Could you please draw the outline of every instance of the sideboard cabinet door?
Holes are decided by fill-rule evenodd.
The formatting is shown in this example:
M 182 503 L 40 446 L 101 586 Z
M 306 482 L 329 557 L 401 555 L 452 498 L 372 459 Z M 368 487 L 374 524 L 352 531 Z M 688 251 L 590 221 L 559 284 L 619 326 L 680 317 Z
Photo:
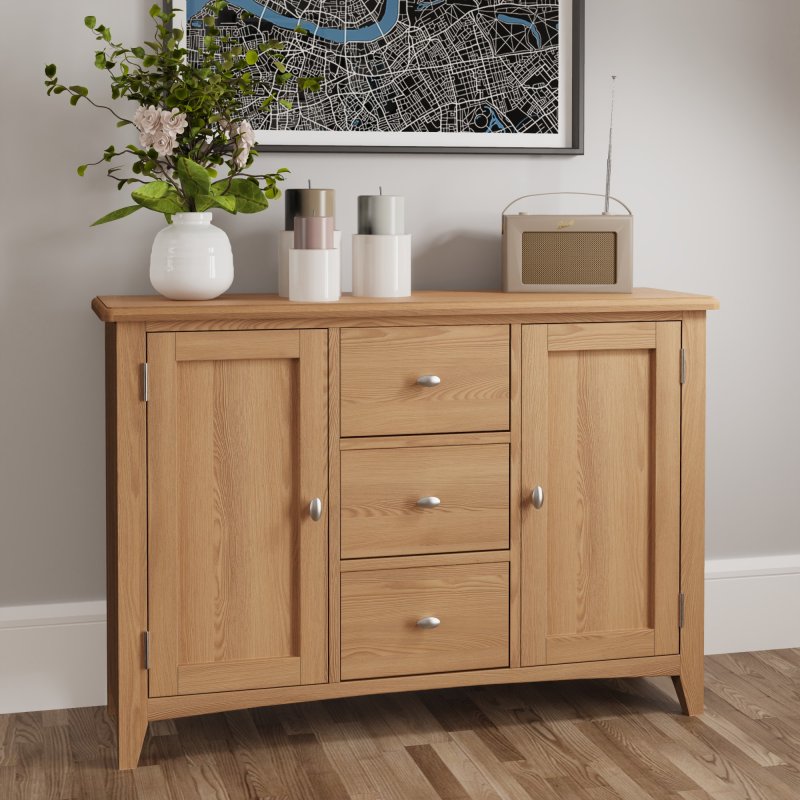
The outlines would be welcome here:
M 327 680 L 327 339 L 325 330 L 158 333 L 148 335 L 149 399 L 147 407 L 148 447 L 148 605 L 150 636 L 149 695 L 166 696 L 319 683 Z
M 522 632 L 522 660 L 525 665 L 564 663 L 675 654 L 679 648 L 680 452 L 680 321 L 533 325 L 523 327 L 522 414 Z

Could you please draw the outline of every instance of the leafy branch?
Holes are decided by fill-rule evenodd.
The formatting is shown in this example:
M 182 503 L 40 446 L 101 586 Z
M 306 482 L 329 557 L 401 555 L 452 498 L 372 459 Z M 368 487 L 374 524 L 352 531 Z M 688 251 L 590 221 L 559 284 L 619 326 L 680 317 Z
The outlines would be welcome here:
M 136 184 L 130 195 L 135 204 L 120 208 L 95 221 L 95 225 L 123 218 L 144 207 L 165 215 L 169 222 L 174 213 L 201 211 L 216 208 L 232 213 L 258 213 L 281 195 L 277 185 L 285 179 L 286 168 L 270 173 L 251 172 L 256 153 L 254 134 L 241 109 L 247 98 L 259 97 L 258 87 L 253 86 L 252 67 L 260 63 L 274 70 L 276 91 L 259 100 L 263 109 L 276 102 L 289 109 L 292 102 L 283 95 L 294 81 L 300 94 L 320 90 L 321 78 L 310 76 L 295 77 L 281 60 L 284 45 L 276 39 L 261 43 L 254 49 L 247 49 L 219 31 L 218 16 L 229 8 L 224 0 L 212 0 L 210 14 L 203 18 L 202 50 L 190 53 L 183 44 L 184 32 L 173 25 L 175 12 L 153 4 L 149 12 L 155 27 L 154 39 L 132 48 L 114 40 L 111 30 L 91 15 L 83 20 L 97 42 L 93 64 L 109 76 L 111 101 L 125 99 L 138 104 L 132 118 L 123 116 L 110 106 L 93 100 L 85 86 L 61 84 L 55 63 L 45 66 L 46 94 L 66 95 L 73 107 L 83 102 L 112 114 L 118 127 L 134 126 L 140 142 L 118 150 L 109 145 L 100 159 L 78 166 L 78 174 L 83 176 L 88 168 L 126 158 L 130 174 L 120 175 L 123 166 L 109 166 L 106 174 L 116 182 L 118 190 Z M 246 20 L 256 19 L 251 13 L 240 12 Z

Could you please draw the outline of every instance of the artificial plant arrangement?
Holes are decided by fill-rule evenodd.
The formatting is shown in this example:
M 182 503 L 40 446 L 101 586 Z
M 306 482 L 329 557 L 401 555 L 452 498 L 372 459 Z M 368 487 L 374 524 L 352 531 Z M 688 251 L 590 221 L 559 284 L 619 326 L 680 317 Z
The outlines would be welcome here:
M 257 213 L 267 208 L 270 200 L 280 197 L 278 186 L 288 169 L 265 174 L 248 172 L 254 161 L 254 132 L 241 111 L 243 98 L 262 95 L 262 108 L 276 102 L 290 109 L 291 101 L 275 94 L 295 79 L 300 92 L 318 90 L 321 80 L 313 77 L 294 77 L 281 61 L 282 43 L 274 39 L 247 50 L 220 33 L 216 19 L 227 7 L 225 0 L 213 0 L 204 22 L 203 50 L 190 60 L 183 42 L 184 32 L 172 24 L 176 12 L 153 5 L 149 13 L 155 24 L 154 40 L 130 48 L 112 40 L 111 30 L 90 15 L 83 20 L 100 44 L 94 55 L 94 65 L 109 75 L 112 101 L 124 98 L 138 104 L 131 119 L 90 98 L 87 87 L 60 83 L 55 63 L 45 66 L 47 94 L 67 94 L 73 107 L 84 101 L 115 116 L 118 127 L 132 126 L 138 131 L 138 144 L 130 144 L 120 151 L 110 144 L 98 161 L 77 167 L 81 177 L 89 166 L 129 159 L 130 174 L 122 174 L 123 166 L 110 166 L 106 174 L 116 181 L 119 190 L 133 184 L 133 204 L 117 209 L 92 224 L 97 225 L 126 217 L 144 207 L 163 214 L 170 223 L 173 214 L 218 208 L 231 213 Z M 264 89 L 253 86 L 250 68 L 263 56 L 270 60 L 275 72 L 275 91 L 264 96 Z M 228 169 L 220 178 L 220 168 Z

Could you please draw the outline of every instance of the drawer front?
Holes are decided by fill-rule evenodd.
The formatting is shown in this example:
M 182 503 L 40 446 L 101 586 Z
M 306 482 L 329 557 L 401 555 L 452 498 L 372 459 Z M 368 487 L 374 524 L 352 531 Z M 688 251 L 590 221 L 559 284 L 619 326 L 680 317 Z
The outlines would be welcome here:
M 355 572 L 343 573 L 341 579 L 341 674 L 343 680 L 504 667 L 509 666 L 509 564 L 505 562 Z M 430 627 L 433 621 L 429 618 L 440 620 L 438 626 Z
M 509 390 L 510 336 L 508 326 L 488 325 L 482 326 L 346 329 L 341 332 L 341 428 L 343 437 L 360 436 L 491 431 L 509 430 Z
M 341 456 L 341 542 L 343 558 L 356 558 L 505 549 L 509 547 L 509 444 L 475 445 L 344 451 Z

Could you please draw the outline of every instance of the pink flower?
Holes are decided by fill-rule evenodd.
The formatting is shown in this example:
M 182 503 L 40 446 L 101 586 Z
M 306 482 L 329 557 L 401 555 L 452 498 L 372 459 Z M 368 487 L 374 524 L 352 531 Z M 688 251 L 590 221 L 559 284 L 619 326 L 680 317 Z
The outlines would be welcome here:
M 143 131 L 140 131 L 139 136 L 139 141 L 142 148 L 148 149 L 152 147 L 155 140 L 155 135 L 151 133 L 147 133 Z
M 154 106 L 145 107 L 140 105 L 136 111 L 133 118 L 133 123 L 140 132 L 146 134 L 157 134 L 161 129 L 162 111 Z
M 172 134 L 176 137 L 183 133 L 188 125 L 186 114 L 175 108 L 171 110 L 162 110 L 160 113 L 161 130 L 166 133 Z
M 256 141 L 253 129 L 248 120 L 241 120 L 232 127 L 232 132 L 234 136 L 238 137 L 241 142 L 249 148 L 254 146 Z
M 233 141 L 235 149 L 232 160 L 234 165 L 239 169 L 243 169 L 246 165 L 250 155 L 251 148 L 255 146 L 255 135 L 251 125 L 247 120 L 242 120 L 230 126 L 229 133 Z
M 166 157 L 172 155 L 177 144 L 175 135 L 163 131 L 154 137 L 151 145 L 161 157 Z

